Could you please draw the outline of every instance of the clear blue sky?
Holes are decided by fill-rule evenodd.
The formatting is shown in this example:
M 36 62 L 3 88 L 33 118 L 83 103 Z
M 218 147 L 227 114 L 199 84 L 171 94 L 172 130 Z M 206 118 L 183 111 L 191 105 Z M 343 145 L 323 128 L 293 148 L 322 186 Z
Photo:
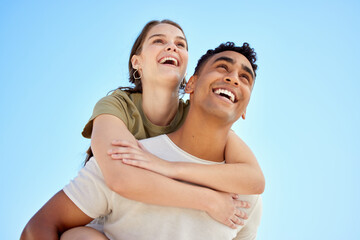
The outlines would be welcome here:
M 259 68 L 255 86 L 247 113 L 247 120 L 236 123 L 234 129 L 252 148 L 265 173 L 267 185 L 263 197 L 264 209 L 258 239 L 359 239 L 360 191 L 359 163 L 360 157 L 360 96 L 360 46 L 360 1 L 339 1 L 239 1 L 126 1 L 10 1 L 0 0 L 0 120 L 1 186 L 2 196 L 0 201 L 1 225 L 0 239 L 18 239 L 24 226 L 29 219 L 50 197 L 64 186 L 80 169 L 89 141 L 81 137 L 81 131 L 91 114 L 94 104 L 110 90 L 127 84 L 127 60 L 132 43 L 145 23 L 150 20 L 168 18 L 178 22 L 184 28 L 189 44 L 189 55 L 188 76 L 192 74 L 197 60 L 206 50 L 226 41 L 248 42 L 257 50 Z

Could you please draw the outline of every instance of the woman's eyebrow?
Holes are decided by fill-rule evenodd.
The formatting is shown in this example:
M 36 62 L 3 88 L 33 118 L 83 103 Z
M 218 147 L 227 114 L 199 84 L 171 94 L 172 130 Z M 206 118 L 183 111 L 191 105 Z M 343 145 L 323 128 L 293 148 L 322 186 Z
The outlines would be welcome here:
M 176 38 L 178 38 L 185 41 L 187 40 L 185 38 L 181 36 L 177 36 Z
M 148 39 L 150 39 L 154 37 L 163 37 L 166 35 L 162 34 L 155 34 L 151 35 Z
M 154 37 L 164 37 L 167 35 L 163 34 L 155 34 L 151 35 L 148 39 L 150 39 Z M 181 36 L 176 36 L 176 38 L 178 38 L 185 41 L 187 40 L 183 37 Z

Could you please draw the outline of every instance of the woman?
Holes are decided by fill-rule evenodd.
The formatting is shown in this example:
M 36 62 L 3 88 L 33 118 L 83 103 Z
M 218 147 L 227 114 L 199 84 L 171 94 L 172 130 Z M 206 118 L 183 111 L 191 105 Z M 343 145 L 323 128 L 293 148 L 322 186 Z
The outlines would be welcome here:
M 91 147 L 103 174 L 105 181 L 109 188 L 127 198 L 147 203 L 160 205 L 200 209 L 200 205 L 205 203 L 197 203 L 195 198 L 190 201 L 189 196 L 181 195 L 168 195 L 168 189 L 172 187 L 170 179 L 162 175 L 124 164 L 123 161 L 113 160 L 119 158 L 119 154 L 131 153 L 133 149 L 141 151 L 135 140 L 171 132 L 177 129 L 182 123 L 187 111 L 187 104 L 179 100 L 179 89 L 183 88 L 184 77 L 188 59 L 186 38 L 180 26 L 169 20 L 163 21 L 152 21 L 147 24 L 135 42 L 130 55 L 129 64 L 130 81 L 135 84 L 135 88 L 127 91 L 116 90 L 112 95 L 101 99 L 95 107 L 93 115 L 84 130 L 83 135 L 91 138 Z M 225 157 L 226 163 L 237 163 L 229 164 L 226 168 L 212 169 L 217 174 L 203 174 L 201 165 L 195 169 L 187 169 L 189 174 L 183 180 L 209 187 L 228 194 L 219 193 L 218 199 L 222 200 L 222 207 L 213 208 L 207 213 L 216 220 L 234 228 L 238 221 L 233 222 L 229 220 L 234 213 L 224 209 L 233 209 L 234 195 L 229 193 L 250 194 L 257 194 L 262 193 L 264 186 L 264 179 L 260 168 L 250 149 L 232 132 L 230 132 Z M 64 234 L 63 239 L 73 239 L 78 236 L 92 235 L 92 229 L 86 228 L 76 228 Z M 46 209 L 47 204 L 34 217 L 31 221 L 33 226 Z M 70 227 L 71 224 L 61 227 L 62 231 Z M 143 152 L 146 157 L 153 158 L 150 154 Z M 193 176 L 202 176 L 194 181 Z M 64 197 L 64 193 L 60 192 L 60 198 Z M 114 142 L 117 138 L 123 141 Z M 157 181 L 157 185 L 152 184 Z

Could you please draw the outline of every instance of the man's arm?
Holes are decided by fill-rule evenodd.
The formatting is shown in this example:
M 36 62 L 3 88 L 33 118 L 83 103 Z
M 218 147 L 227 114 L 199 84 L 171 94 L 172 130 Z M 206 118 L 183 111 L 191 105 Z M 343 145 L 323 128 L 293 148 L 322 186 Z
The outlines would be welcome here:
M 63 191 L 60 191 L 52 197 L 30 220 L 25 227 L 23 231 L 20 240 L 57 240 L 64 231 L 71 228 L 84 225 L 94 220 L 81 211 L 66 195 Z

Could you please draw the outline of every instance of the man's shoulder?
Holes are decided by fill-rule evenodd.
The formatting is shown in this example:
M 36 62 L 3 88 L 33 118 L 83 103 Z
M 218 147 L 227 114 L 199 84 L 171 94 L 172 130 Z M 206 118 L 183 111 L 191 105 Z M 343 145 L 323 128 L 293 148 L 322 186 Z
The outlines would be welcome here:
M 157 136 L 144 139 L 139 140 L 140 143 L 146 147 L 144 148 L 151 147 L 159 145 L 168 145 L 167 142 L 167 136 L 166 134 L 162 134 Z

